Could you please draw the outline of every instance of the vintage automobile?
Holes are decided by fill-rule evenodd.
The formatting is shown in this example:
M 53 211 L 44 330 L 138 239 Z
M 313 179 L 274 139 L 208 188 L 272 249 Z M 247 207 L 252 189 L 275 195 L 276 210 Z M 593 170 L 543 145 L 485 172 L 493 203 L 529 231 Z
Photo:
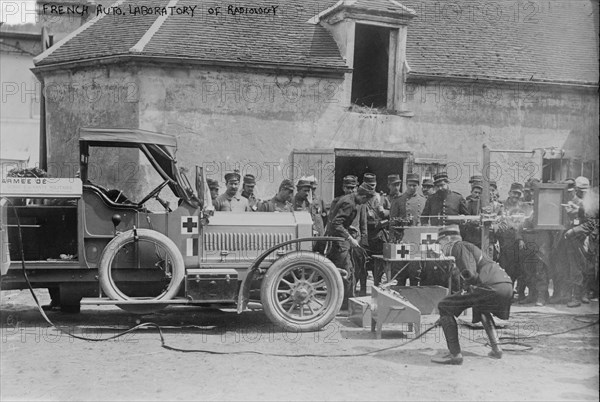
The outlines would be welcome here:
M 64 311 L 78 312 L 81 304 L 114 304 L 127 311 L 142 313 L 157 311 L 171 304 L 216 305 L 236 308 L 239 313 L 248 308 L 249 303 L 260 303 L 266 314 L 274 323 L 288 330 L 319 330 L 333 319 L 341 307 L 343 296 L 343 284 L 340 271 L 327 258 L 311 251 L 314 240 L 336 241 L 340 238 L 312 238 L 312 220 L 308 212 L 278 213 L 253 213 L 213 212 L 202 171 L 198 168 L 194 191 L 184 171 L 178 169 L 175 157 L 176 140 L 173 136 L 136 129 L 80 128 L 80 178 L 2 178 L 1 240 L 2 262 L 1 289 L 26 289 L 28 285 L 22 267 L 23 259 L 28 280 L 34 288 L 50 288 L 60 299 L 60 306 Z M 109 190 L 90 181 L 91 158 L 107 149 L 132 152 L 144 157 L 161 182 L 140 201 L 127 199 L 122 190 Z M 159 194 L 170 191 L 178 205 L 172 210 Z M 158 211 L 149 211 L 148 203 L 159 205 Z

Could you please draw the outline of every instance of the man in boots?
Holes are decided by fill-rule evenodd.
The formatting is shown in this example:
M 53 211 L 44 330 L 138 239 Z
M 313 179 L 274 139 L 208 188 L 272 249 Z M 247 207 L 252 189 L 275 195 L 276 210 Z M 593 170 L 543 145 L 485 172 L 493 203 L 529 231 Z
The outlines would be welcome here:
M 463 362 L 456 319 L 463 311 L 469 308 L 473 308 L 473 323 L 481 322 L 489 339 L 492 350 L 487 356 L 498 359 L 502 358 L 502 352 L 495 329 L 492 314 L 504 320 L 509 319 L 512 294 L 512 281 L 505 271 L 478 248 L 470 243 L 462 241 L 458 225 L 451 225 L 440 228 L 438 235 L 438 239 L 442 253 L 446 256 L 453 256 L 464 285 L 469 288 L 467 292 L 453 294 L 442 299 L 438 305 L 440 316 L 439 322 L 444 332 L 449 351 L 448 355 L 433 358 L 432 362 L 440 364 L 459 365 Z
M 359 243 L 351 234 L 352 230 L 351 227 L 359 211 L 359 207 L 374 197 L 375 193 L 374 189 L 363 182 L 358 188 L 357 192 L 353 192 L 340 198 L 332 210 L 327 224 L 326 235 L 345 238 L 346 242 L 333 242 L 327 256 L 337 267 L 345 270 L 348 274 L 344 279 L 345 286 L 344 299 L 342 309 L 347 308 L 348 298 L 353 296 L 354 290 L 353 266 L 351 256 L 351 247 L 359 247 Z

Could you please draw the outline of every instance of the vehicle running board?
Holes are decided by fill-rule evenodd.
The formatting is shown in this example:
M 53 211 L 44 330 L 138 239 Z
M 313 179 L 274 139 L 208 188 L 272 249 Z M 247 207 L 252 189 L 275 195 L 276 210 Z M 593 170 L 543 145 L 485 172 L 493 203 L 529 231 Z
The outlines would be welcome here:
M 105 298 L 83 298 L 80 303 L 82 305 L 159 305 L 182 304 L 196 304 L 199 302 L 182 298 L 179 298 L 167 300 L 155 300 L 151 299 L 131 300 L 126 301 L 120 300 L 116 300 Z

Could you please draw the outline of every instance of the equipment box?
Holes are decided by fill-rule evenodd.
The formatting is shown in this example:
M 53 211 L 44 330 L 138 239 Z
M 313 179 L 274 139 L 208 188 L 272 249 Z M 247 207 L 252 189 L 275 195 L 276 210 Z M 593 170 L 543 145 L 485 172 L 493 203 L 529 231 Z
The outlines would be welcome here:
M 418 250 L 418 246 L 414 244 L 407 244 L 403 243 L 399 244 L 391 243 L 384 243 L 383 252 L 383 256 L 385 259 L 396 260 L 408 260 L 415 255 L 417 250 Z
M 229 302 L 237 300 L 238 288 L 238 278 L 237 271 L 233 269 L 187 269 L 185 284 L 186 293 L 186 297 L 192 300 L 203 302 Z
M 363 327 L 369 327 L 371 324 L 371 296 L 367 296 L 363 297 L 349 298 L 349 314 L 348 319 L 352 322 L 358 326 Z

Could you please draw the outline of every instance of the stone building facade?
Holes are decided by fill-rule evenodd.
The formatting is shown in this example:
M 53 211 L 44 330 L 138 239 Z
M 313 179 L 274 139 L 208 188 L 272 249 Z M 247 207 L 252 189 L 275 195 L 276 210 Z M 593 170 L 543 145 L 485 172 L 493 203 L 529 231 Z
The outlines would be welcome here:
M 533 16 L 529 9 L 492 9 L 485 2 L 461 1 L 451 4 L 413 1 L 359 0 L 355 2 L 314 1 L 256 2 L 257 6 L 278 7 L 274 14 L 241 14 L 222 9 L 219 16 L 210 4 L 197 5 L 194 16 L 167 12 L 163 15 L 97 15 L 35 60 L 35 72 L 46 88 L 46 112 L 50 169 L 62 177 L 75 174 L 78 127 L 134 127 L 177 135 L 179 164 L 204 166 L 208 176 L 222 180 L 223 174 L 235 168 L 257 175 L 257 193 L 263 198 L 272 197 L 282 179 L 314 174 L 320 179 L 319 195 L 327 202 L 340 192 L 342 176 L 373 171 L 379 176 L 378 188 L 384 192 L 386 174 L 418 171 L 425 175 L 446 167 L 456 190 L 467 193 L 469 176 L 481 172 L 482 144 L 494 149 L 538 150 L 533 163 L 504 164 L 500 183 L 522 181 L 533 174 L 551 182 L 584 173 L 597 184 L 598 155 L 598 1 L 569 2 L 569 6 L 539 9 Z M 97 167 L 97 180 L 105 184 L 126 186 L 132 193 L 144 193 L 155 184 L 146 174 L 148 165 L 125 151 L 103 155 L 105 163 Z M 131 12 L 132 1 L 124 0 L 115 3 L 124 11 Z M 194 1 L 178 0 L 174 7 L 194 7 Z M 152 0 L 147 5 L 166 8 L 167 1 Z

